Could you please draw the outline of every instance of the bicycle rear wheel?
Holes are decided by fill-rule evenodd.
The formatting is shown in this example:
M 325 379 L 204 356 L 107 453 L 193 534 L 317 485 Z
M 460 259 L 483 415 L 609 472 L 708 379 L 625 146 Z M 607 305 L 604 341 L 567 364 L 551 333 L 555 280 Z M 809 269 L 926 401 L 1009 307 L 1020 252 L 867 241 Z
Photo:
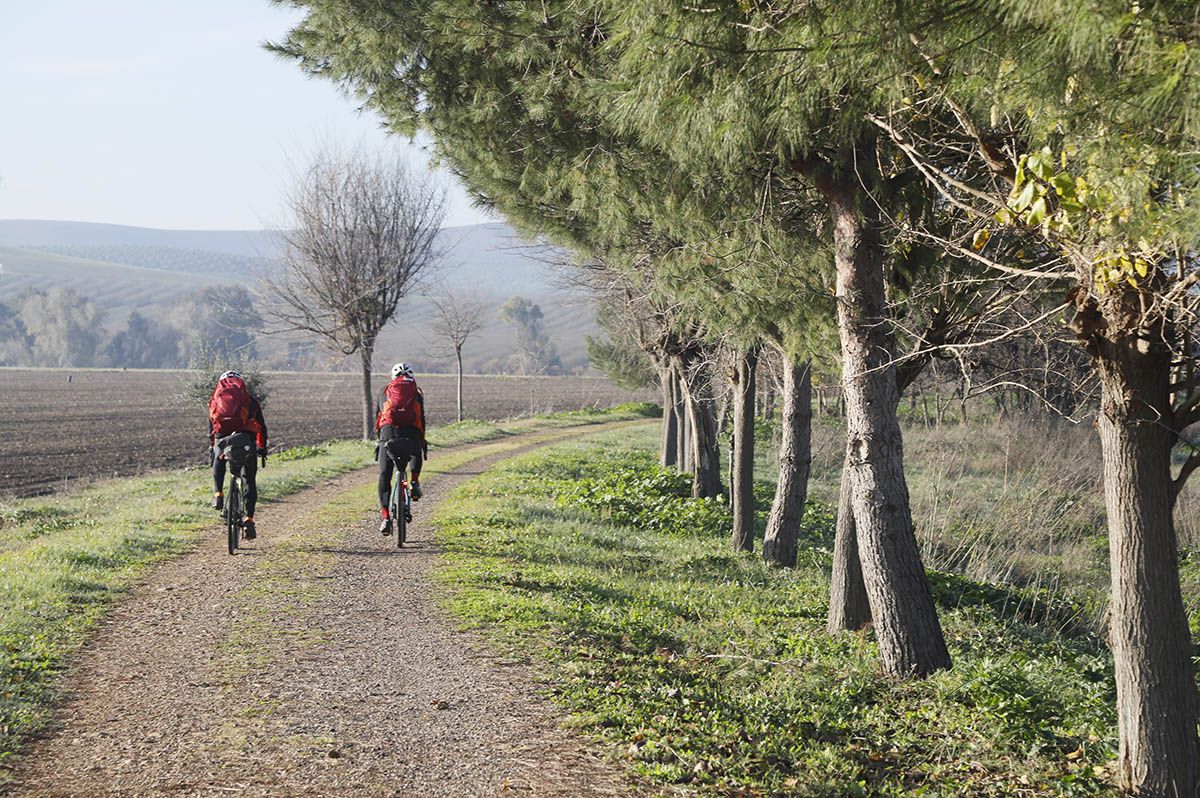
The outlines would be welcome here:
M 395 481 L 393 485 L 392 514 L 396 530 L 397 547 L 403 547 L 406 538 L 407 524 L 407 496 L 406 483 L 407 471 L 398 461 L 396 465 Z
M 397 546 L 402 547 L 406 541 L 407 523 L 407 489 L 401 488 L 398 492 L 398 505 L 396 515 Z
M 399 535 L 401 530 L 399 526 L 402 522 L 399 509 L 400 503 L 400 478 L 397 469 L 397 473 L 392 484 L 388 507 L 389 517 L 397 534 L 398 546 L 401 545 Z
M 241 521 L 241 505 L 240 484 L 238 478 L 231 478 L 225 509 L 226 515 L 227 539 L 228 552 L 231 556 L 236 553 L 238 546 Z

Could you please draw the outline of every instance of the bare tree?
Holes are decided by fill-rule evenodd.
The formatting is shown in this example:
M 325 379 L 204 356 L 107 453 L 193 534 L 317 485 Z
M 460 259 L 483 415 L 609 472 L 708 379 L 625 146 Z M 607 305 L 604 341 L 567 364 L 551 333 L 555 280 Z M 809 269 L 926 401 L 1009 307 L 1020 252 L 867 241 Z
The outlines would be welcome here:
M 462 350 L 467 340 L 484 325 L 483 315 L 484 303 L 478 296 L 462 293 L 453 289 L 449 289 L 439 297 L 429 297 L 435 309 L 435 318 L 430 329 L 435 335 L 444 340 L 453 351 L 457 362 L 457 420 L 461 422 L 464 418 L 463 387 L 463 369 Z
M 423 175 L 392 155 L 355 151 L 347 154 L 325 150 L 298 176 L 286 199 L 292 215 L 289 226 L 277 231 L 283 243 L 282 270 L 265 278 L 266 288 L 275 301 L 267 315 L 284 331 L 301 331 L 321 337 L 337 353 L 361 356 L 364 438 L 370 438 L 373 432 L 371 374 L 373 353 L 378 334 L 394 316 L 399 302 L 440 256 L 435 241 L 445 213 L 445 193 L 429 175 Z

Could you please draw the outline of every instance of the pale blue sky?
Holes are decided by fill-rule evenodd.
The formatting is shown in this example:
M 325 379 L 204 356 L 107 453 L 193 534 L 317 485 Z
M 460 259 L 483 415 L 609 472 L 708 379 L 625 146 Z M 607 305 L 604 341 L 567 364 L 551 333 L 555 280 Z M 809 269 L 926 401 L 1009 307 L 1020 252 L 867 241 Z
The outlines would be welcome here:
M 60 219 L 171 228 L 248 229 L 282 222 L 281 196 L 289 166 L 326 140 L 347 145 L 385 146 L 385 138 L 427 162 L 419 147 L 384 135 L 375 116 L 360 113 L 331 83 L 306 78 L 295 65 L 278 59 L 260 47 L 262 41 L 281 37 L 298 14 L 261 0 L 43 0 L 0 0 L 0 218 Z M 451 197 L 446 225 L 469 224 L 487 220 L 447 174 Z

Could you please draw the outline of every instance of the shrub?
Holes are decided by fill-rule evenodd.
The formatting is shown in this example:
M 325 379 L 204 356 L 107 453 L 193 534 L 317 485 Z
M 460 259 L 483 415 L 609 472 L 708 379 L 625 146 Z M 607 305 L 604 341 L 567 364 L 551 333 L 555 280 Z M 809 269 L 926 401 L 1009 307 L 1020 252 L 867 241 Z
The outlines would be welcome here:
M 581 476 L 576 481 L 563 483 L 557 491 L 556 500 L 560 506 L 569 506 L 593 512 L 614 523 L 672 535 L 697 535 L 704 536 L 725 534 L 731 522 L 729 510 L 721 499 L 695 499 L 691 497 L 691 476 L 658 466 L 649 453 L 624 451 L 620 458 L 610 455 L 600 456 L 601 473 Z M 569 472 L 558 472 L 563 477 L 569 477 Z

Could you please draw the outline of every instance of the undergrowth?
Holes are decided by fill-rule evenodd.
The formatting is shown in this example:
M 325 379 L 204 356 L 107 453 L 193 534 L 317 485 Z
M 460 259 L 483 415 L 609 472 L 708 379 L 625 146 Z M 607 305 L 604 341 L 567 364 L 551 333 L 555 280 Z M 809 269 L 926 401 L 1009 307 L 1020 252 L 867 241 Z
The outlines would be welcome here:
M 556 698 L 571 710 L 576 724 L 603 739 L 640 777 L 710 796 L 964 795 L 974 796 L 1113 795 L 1108 773 L 1116 743 L 1111 663 L 1101 642 L 1077 627 L 1062 634 L 1065 608 L 1011 588 L 938 573 L 932 579 L 955 668 L 922 681 L 898 682 L 881 675 L 871 634 L 828 635 L 825 630 L 832 514 L 810 505 L 798 568 L 783 570 L 730 550 L 719 505 L 686 498 L 681 481 L 652 464 L 652 431 L 632 441 L 627 433 L 605 435 L 525 456 L 462 487 L 437 513 L 441 544 L 445 547 L 445 602 L 467 625 L 479 627 L 505 651 L 540 662 Z M 680 512 L 695 523 L 675 523 Z

